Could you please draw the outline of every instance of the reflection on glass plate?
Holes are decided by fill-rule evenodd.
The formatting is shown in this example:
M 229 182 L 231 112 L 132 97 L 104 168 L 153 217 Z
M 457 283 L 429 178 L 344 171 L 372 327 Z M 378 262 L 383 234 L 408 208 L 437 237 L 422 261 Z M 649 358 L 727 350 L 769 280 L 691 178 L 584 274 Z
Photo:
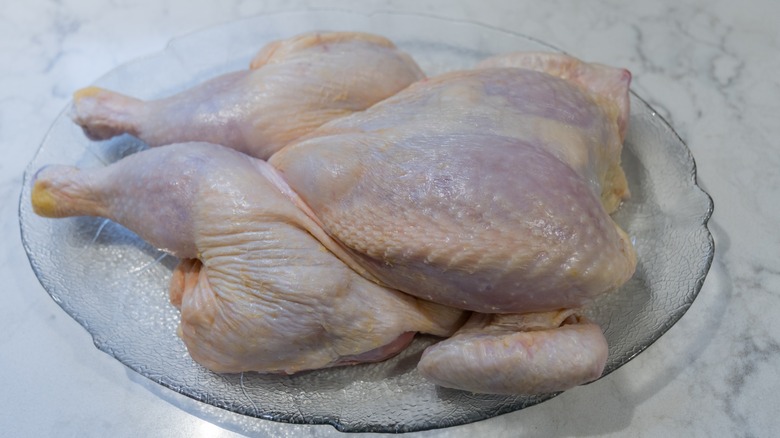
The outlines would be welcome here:
M 44 219 L 33 214 L 29 202 L 31 176 L 39 167 L 51 163 L 74 164 L 82 167 L 103 166 L 145 146 L 127 135 L 107 142 L 90 142 L 64 113 L 56 120 L 27 171 L 20 206 L 20 220 L 24 244 L 33 268 L 44 287 L 58 304 L 92 334 L 96 346 L 148 379 L 203 402 L 247 416 L 293 423 L 331 424 L 343 431 L 413 431 L 468 423 L 526 407 L 551 398 L 556 394 L 529 396 L 480 395 L 435 387 L 415 373 L 416 361 L 431 339 L 421 338 L 398 357 L 382 363 L 345 367 L 282 377 L 255 374 L 227 375 L 214 374 L 194 363 L 176 334 L 179 313 L 167 302 L 167 284 L 176 261 L 146 244 L 129 231 L 112 222 L 96 218 Z M 695 164 L 687 148 L 673 131 L 643 100 L 632 94 L 632 113 L 623 158 L 632 196 L 614 217 L 632 238 L 638 252 L 639 264 L 635 277 L 615 293 L 604 296 L 588 309 L 589 316 L 601 324 L 611 347 L 605 374 L 617 369 L 654 342 L 682 316 L 698 294 L 713 257 L 713 243 L 706 225 L 712 210 L 711 198 L 695 184 Z M 174 40 L 164 52 L 118 67 L 95 84 L 144 98 L 162 97 L 224 72 L 245 68 L 253 54 L 268 41 L 312 30 L 356 30 L 382 34 L 413 55 L 428 75 L 468 67 L 488 55 L 526 50 L 555 50 L 532 38 L 475 24 L 414 15 L 384 13 L 369 15 L 335 11 L 274 14 L 243 20 Z

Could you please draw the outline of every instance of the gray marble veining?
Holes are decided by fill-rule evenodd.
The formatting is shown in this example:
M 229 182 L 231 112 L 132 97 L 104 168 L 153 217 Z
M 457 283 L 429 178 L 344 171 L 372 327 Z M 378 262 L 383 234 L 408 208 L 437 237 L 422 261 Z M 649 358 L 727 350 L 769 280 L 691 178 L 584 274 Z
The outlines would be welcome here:
M 312 6 L 367 10 L 396 10 L 472 20 L 531 35 L 582 58 L 627 67 L 634 73 L 633 88 L 669 120 L 690 148 L 697 162 L 699 181 L 715 200 L 715 212 L 710 225 L 716 244 L 716 257 L 701 294 L 686 315 L 660 340 L 627 365 L 597 383 L 575 389 L 533 408 L 470 425 L 418 434 L 431 437 L 492 436 L 777 436 L 780 432 L 780 379 L 777 372 L 780 356 L 780 276 L 780 153 L 780 78 L 780 33 L 777 26 L 780 4 L 773 0 L 720 1 L 535 1 L 439 2 L 432 0 L 360 1 L 198 1 L 171 0 L 134 2 L 85 0 L 33 1 L 7 4 L 0 12 L 0 249 L 0 278 L 4 279 L 0 309 L 0 373 L 4 396 L 0 398 L 0 417 L 9 436 L 235 436 L 237 432 L 259 436 L 337 436 L 329 426 L 295 426 L 272 423 L 252 424 L 218 410 L 194 409 L 193 402 L 154 386 L 93 347 L 89 336 L 47 296 L 31 271 L 20 241 L 17 210 L 23 172 L 51 123 L 67 104 L 71 93 L 124 62 L 160 50 L 173 37 L 253 14 Z

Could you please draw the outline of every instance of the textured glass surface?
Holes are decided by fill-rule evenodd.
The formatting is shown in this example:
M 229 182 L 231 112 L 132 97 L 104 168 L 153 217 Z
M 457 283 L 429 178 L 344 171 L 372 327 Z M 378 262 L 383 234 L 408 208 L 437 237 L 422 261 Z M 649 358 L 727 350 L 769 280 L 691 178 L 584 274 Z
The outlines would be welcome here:
M 127 229 L 100 218 L 43 219 L 33 214 L 29 204 L 30 180 L 39 167 L 57 162 L 85 167 L 103 166 L 145 146 L 128 135 L 105 142 L 90 142 L 65 114 L 57 118 L 27 171 L 20 204 L 20 220 L 24 244 L 36 274 L 53 299 L 93 336 L 95 345 L 145 377 L 202 402 L 248 416 L 294 423 L 327 423 L 345 431 L 408 431 L 443 427 L 471 422 L 527 407 L 553 397 L 554 393 L 530 397 L 482 395 L 435 387 L 415 373 L 416 361 L 431 339 L 420 339 L 398 357 L 382 363 L 338 368 L 284 377 L 255 374 L 227 375 L 214 374 L 194 363 L 176 334 L 179 313 L 167 302 L 167 284 L 177 260 L 147 245 Z M 654 342 L 684 314 L 699 291 L 713 257 L 713 243 L 706 225 L 712 210 L 711 198 L 695 184 L 695 166 L 688 149 L 663 119 L 634 94 L 623 160 L 632 195 L 615 216 L 637 246 L 639 263 L 636 275 L 625 286 L 595 302 L 587 311 L 604 329 L 611 348 L 605 375 L 621 366 Z M 384 13 L 367 16 L 343 11 L 321 11 L 277 14 L 243 20 L 176 39 L 160 54 L 134 61 L 107 74 L 95 84 L 145 98 L 160 97 L 195 84 L 220 73 L 245 68 L 253 54 L 268 41 L 311 30 L 358 30 L 383 34 L 411 53 L 429 75 L 470 66 L 485 56 L 521 50 L 555 50 L 532 38 L 470 23 L 413 15 Z

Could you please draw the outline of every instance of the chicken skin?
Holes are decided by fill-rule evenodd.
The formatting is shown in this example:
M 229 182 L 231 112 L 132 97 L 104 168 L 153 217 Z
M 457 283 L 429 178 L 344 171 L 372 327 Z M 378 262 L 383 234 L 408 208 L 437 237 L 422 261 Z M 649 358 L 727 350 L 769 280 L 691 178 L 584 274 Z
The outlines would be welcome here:
M 600 328 L 576 312 L 596 297 L 620 286 L 633 275 L 637 258 L 629 238 L 609 216 L 629 192 L 619 160 L 627 117 L 628 71 L 588 65 L 564 55 L 518 54 L 487 61 L 476 70 L 455 72 L 419 82 L 367 110 L 327 123 L 302 140 L 288 145 L 269 160 L 310 207 L 328 234 L 345 246 L 354 260 L 379 282 L 425 300 L 478 312 L 460 333 L 428 349 L 417 366 L 421 373 L 440 385 L 479 392 L 520 393 L 558 391 L 599 378 L 607 360 L 607 344 Z
M 136 136 L 151 146 L 196 141 L 216 143 L 265 159 L 288 143 L 310 132 L 325 122 L 364 109 L 392 95 L 423 77 L 423 73 L 412 59 L 383 37 L 363 33 L 330 32 L 305 34 L 268 44 L 253 59 L 249 69 L 223 75 L 175 95 L 157 100 L 144 101 L 100 88 L 90 87 L 75 92 L 72 118 L 91 139 L 102 140 L 126 133 Z
M 100 169 L 82 170 L 67 166 L 48 166 L 37 173 L 31 199 L 36 213 L 50 217 L 85 215 L 102 216 L 123 224 L 149 242 L 182 259 L 171 280 L 171 301 L 181 309 L 180 334 L 194 360 L 216 372 L 254 371 L 284 373 L 386 359 L 406 347 L 417 331 L 446 337 L 462 324 L 462 311 L 423 301 L 370 282 L 342 263 L 331 251 L 339 250 L 295 204 L 297 197 L 284 186 L 267 163 L 214 144 L 189 143 L 145 150 Z
M 307 138 L 287 146 L 268 160 L 314 212 L 327 233 L 347 247 L 358 263 L 384 284 L 424 299 L 474 311 L 492 313 L 543 311 L 584 306 L 591 299 L 624 283 L 633 273 L 636 261 L 630 240 L 608 215 L 628 193 L 626 180 L 620 165 L 621 136 L 616 105 L 571 82 L 547 73 L 525 69 L 500 67 L 454 72 L 419 82 L 367 110 L 323 125 Z M 626 77 L 618 73 L 616 83 L 627 93 Z

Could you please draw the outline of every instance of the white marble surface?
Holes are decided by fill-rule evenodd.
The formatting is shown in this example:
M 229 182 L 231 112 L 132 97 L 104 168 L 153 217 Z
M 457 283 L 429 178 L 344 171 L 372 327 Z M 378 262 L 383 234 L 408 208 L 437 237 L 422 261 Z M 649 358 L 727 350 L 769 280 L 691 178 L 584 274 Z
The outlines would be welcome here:
M 170 38 L 253 14 L 311 6 L 367 10 L 390 9 L 474 20 L 532 35 L 585 59 L 628 67 L 634 74 L 633 88 L 666 116 L 688 144 L 698 164 L 699 182 L 715 200 L 715 213 L 710 224 L 717 245 L 715 261 L 698 299 L 678 324 L 639 357 L 595 384 L 577 388 L 541 405 L 479 423 L 411 436 L 449 437 L 484 436 L 780 436 L 780 376 L 777 372 L 780 356 L 780 272 L 780 171 L 780 79 L 780 32 L 777 25 L 780 3 L 774 0 L 716 1 L 522 1 L 438 2 L 429 0 L 377 1 L 162 1 L 33 0 L 5 3 L 0 10 L 0 271 L 3 284 L 0 316 L 0 416 L 6 436 L 153 436 L 224 437 L 246 434 L 252 436 L 338 436 L 330 426 L 295 426 L 266 422 L 254 427 L 217 411 L 196 410 L 192 401 L 155 387 L 93 347 L 90 337 L 49 298 L 34 276 L 20 242 L 17 207 L 23 172 L 50 124 L 68 102 L 71 93 L 124 62 L 161 50 Z

